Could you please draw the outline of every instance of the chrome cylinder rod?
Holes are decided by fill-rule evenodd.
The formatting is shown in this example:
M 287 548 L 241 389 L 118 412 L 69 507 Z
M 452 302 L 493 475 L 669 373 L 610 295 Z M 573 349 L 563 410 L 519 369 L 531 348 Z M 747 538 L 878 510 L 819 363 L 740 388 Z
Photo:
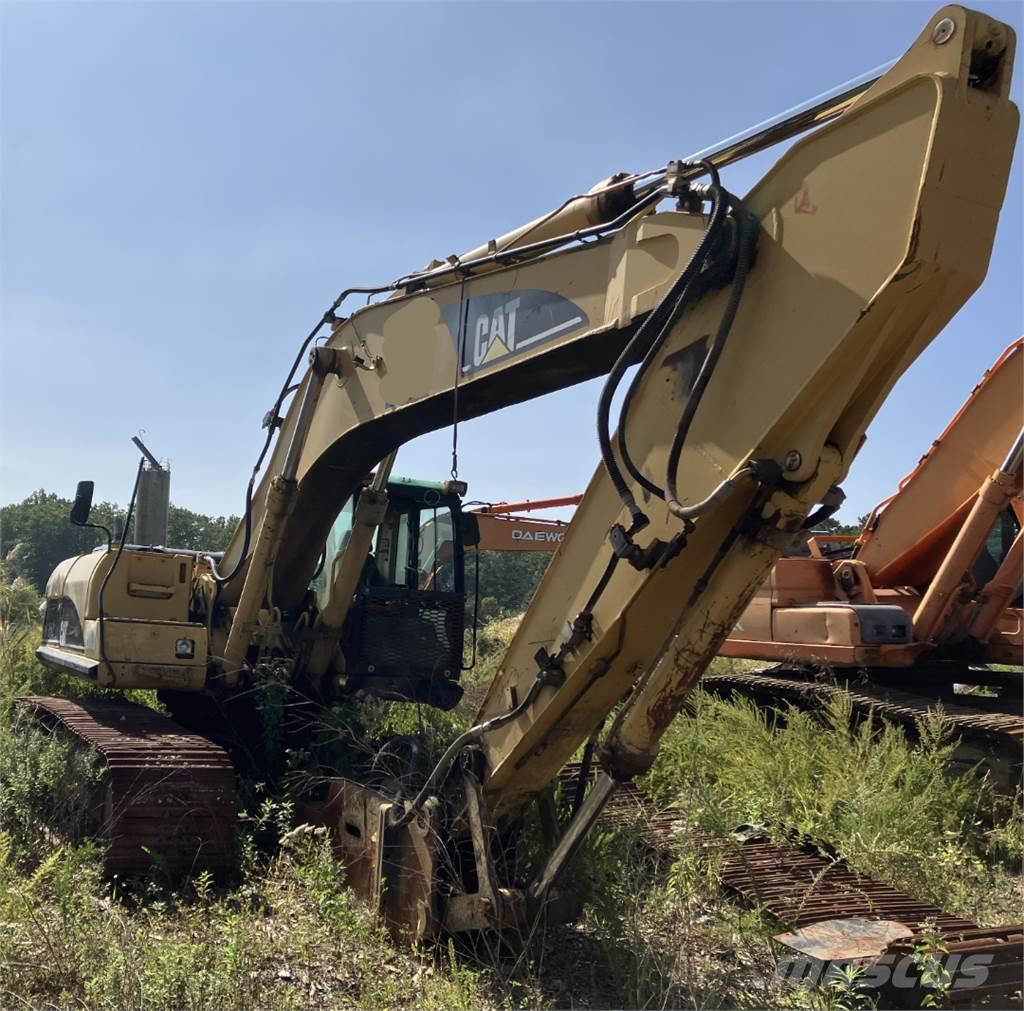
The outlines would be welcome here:
M 859 97 L 881 78 L 898 61 L 894 59 L 884 63 L 766 120 L 689 155 L 684 161 L 691 162 L 709 161 L 720 169 L 837 118 Z

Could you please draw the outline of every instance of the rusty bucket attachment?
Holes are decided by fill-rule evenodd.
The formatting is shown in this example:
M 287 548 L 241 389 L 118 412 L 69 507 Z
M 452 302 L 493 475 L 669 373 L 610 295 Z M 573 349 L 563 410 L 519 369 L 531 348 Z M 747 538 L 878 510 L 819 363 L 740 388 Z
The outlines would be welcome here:
M 299 822 L 327 828 L 335 853 L 345 865 L 348 884 L 395 936 L 416 943 L 427 942 L 443 934 L 458 934 L 476 931 L 526 932 L 534 918 L 543 914 L 549 922 L 567 922 L 579 915 L 579 901 L 575 896 L 552 888 L 541 902 L 531 902 L 525 889 L 501 882 L 494 858 L 494 830 L 483 822 L 479 782 L 466 771 L 458 811 L 449 821 L 438 798 L 429 798 L 412 818 L 396 825 L 388 815 L 397 814 L 402 802 L 374 788 L 346 779 L 331 779 L 322 785 L 323 797 L 300 802 L 296 811 Z M 465 869 L 455 851 L 459 840 L 468 854 Z

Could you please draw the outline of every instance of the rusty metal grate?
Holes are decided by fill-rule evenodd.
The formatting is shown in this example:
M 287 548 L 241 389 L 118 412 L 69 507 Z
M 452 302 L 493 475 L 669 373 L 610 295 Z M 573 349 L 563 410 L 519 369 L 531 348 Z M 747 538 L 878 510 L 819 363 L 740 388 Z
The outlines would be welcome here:
M 232 838 L 237 811 L 234 769 L 225 751 L 205 738 L 190 733 L 155 711 L 132 703 L 103 700 L 72 700 L 48 697 L 27 697 L 16 700 L 22 707 L 33 712 L 42 723 L 71 735 L 98 753 L 107 769 L 105 794 L 102 799 L 101 832 L 107 844 L 105 873 L 129 876 L 145 872 L 158 860 L 175 873 L 199 869 L 224 870 L 233 863 Z
M 976 983 L 954 973 L 947 1003 L 954 1007 L 1024 1007 L 1020 992 L 1024 977 L 1024 926 L 1017 924 L 986 928 L 921 901 L 898 889 L 852 870 L 846 863 L 811 846 L 776 844 L 757 837 L 745 839 L 703 839 L 704 848 L 721 856 L 720 879 L 724 888 L 750 905 L 757 906 L 787 929 L 799 929 L 824 921 L 861 919 L 896 921 L 910 928 L 912 938 L 888 944 L 886 955 L 908 955 L 920 941 L 926 925 L 936 927 L 949 954 L 982 956 L 988 961 L 984 978 Z M 601 819 L 614 827 L 636 827 L 653 852 L 670 853 L 676 825 L 683 815 L 677 808 L 658 808 L 634 783 L 623 783 L 611 797 Z M 923 993 L 919 985 L 911 990 L 885 990 L 893 1006 L 918 1007 Z M 579 764 L 566 765 L 559 777 L 564 798 L 573 796 L 580 773 Z

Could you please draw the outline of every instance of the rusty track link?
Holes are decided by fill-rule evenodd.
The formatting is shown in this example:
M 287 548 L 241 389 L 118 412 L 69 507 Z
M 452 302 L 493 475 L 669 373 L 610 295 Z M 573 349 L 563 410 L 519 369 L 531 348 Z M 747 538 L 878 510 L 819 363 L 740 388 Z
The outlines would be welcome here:
M 803 707 L 842 695 L 848 696 L 857 710 L 863 714 L 873 710 L 874 714 L 913 729 L 918 721 L 939 703 L 955 735 L 964 742 L 978 746 L 982 752 L 991 752 L 1003 767 L 998 778 L 1006 780 L 1006 785 L 1011 786 L 1019 779 L 1024 741 L 1024 717 L 1019 713 L 994 711 L 922 696 L 880 685 L 848 687 L 813 680 L 796 672 L 775 671 L 771 672 L 751 671 L 706 676 L 700 684 L 704 689 L 724 697 L 736 692 L 768 703 L 783 701 Z
M 225 751 L 203 737 L 190 733 L 152 709 L 126 702 L 101 700 L 73 700 L 49 697 L 23 697 L 16 701 L 46 726 L 66 733 L 98 754 L 106 770 L 101 795 L 97 798 L 96 813 L 101 837 L 108 843 L 103 867 L 108 875 L 130 876 L 145 872 L 158 860 L 175 873 L 203 869 L 220 872 L 232 864 L 232 835 L 237 812 L 234 769 Z
M 917 933 L 928 920 L 946 934 L 978 928 L 972 921 L 946 913 L 932 904 L 919 902 L 906 893 L 851 870 L 843 861 L 827 857 L 810 848 L 776 844 L 754 838 L 727 852 L 719 875 L 724 886 L 751 904 L 759 906 L 787 929 L 797 929 L 822 920 L 857 916 L 896 920 Z
M 1022 1007 L 1021 989 L 1024 976 L 1024 924 L 983 927 L 928 903 L 920 902 L 900 890 L 851 870 L 843 861 L 826 857 L 809 847 L 784 846 L 753 838 L 725 855 L 721 868 L 721 884 L 750 904 L 758 906 L 784 927 L 796 930 L 819 922 L 860 918 L 896 921 L 910 929 L 912 937 L 890 943 L 879 956 L 894 958 L 912 956 L 929 926 L 934 926 L 941 937 L 940 961 L 944 959 L 950 975 L 944 1006 L 975 1007 L 988 1000 L 995 1007 Z M 908 991 L 885 987 L 889 999 L 907 1007 L 921 1007 L 921 983 Z M 985 969 L 982 977 L 960 967 L 968 954 Z
M 745 840 L 703 839 L 709 857 L 720 854 L 720 881 L 725 889 L 749 905 L 757 906 L 784 928 L 795 930 L 825 921 L 853 919 L 893 920 L 910 928 L 911 938 L 890 943 L 883 954 L 896 958 L 912 954 L 927 929 L 935 927 L 948 954 L 961 956 L 953 966 L 948 1006 L 973 1008 L 986 1001 L 993 1007 L 1024 1007 L 1020 991 L 1024 976 L 1024 924 L 984 927 L 918 900 L 898 889 L 852 870 L 844 861 L 825 855 L 814 846 L 780 845 L 756 837 Z M 602 816 L 604 823 L 617 828 L 636 827 L 653 853 L 671 853 L 675 825 L 683 818 L 678 808 L 658 808 L 634 783 L 623 783 L 611 797 Z M 919 985 L 910 991 L 887 989 L 886 997 L 897 1006 L 919 1007 L 922 993 Z M 986 974 L 978 982 L 955 969 L 968 954 L 985 959 Z M 560 775 L 563 797 L 573 796 L 581 769 L 575 763 L 565 766 Z
M 617 829 L 639 829 L 645 844 L 655 852 L 666 854 L 671 852 L 675 835 L 675 826 L 681 817 L 681 812 L 673 808 L 658 808 L 646 794 L 632 782 L 620 783 L 606 803 L 601 815 L 601 823 Z M 569 763 L 559 772 L 559 781 L 562 791 L 563 801 L 570 801 L 575 793 L 581 769 L 580 763 Z M 591 768 L 590 783 L 596 778 L 596 770 Z

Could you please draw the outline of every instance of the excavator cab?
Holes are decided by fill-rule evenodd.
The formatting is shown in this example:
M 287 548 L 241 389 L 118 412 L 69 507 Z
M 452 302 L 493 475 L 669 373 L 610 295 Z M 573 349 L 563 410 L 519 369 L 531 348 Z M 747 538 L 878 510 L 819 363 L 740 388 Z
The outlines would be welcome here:
M 450 710 L 461 698 L 463 690 L 458 683 L 463 666 L 463 647 L 466 622 L 464 556 L 466 524 L 458 488 L 454 482 L 423 482 L 397 477 L 388 482 L 388 506 L 365 561 L 355 598 L 346 618 L 340 644 L 345 661 L 345 687 L 351 690 L 363 690 L 386 699 L 421 702 Z M 313 586 L 321 605 L 325 602 L 333 571 L 351 535 L 356 499 L 351 499 L 338 515 L 327 540 L 324 565 Z

